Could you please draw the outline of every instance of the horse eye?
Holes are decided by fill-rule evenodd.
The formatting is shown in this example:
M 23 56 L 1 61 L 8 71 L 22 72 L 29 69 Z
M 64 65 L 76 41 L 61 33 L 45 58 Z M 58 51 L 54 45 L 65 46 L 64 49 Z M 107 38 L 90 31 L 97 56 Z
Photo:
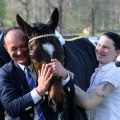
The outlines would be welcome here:
M 34 56 L 32 55 L 29 56 L 31 57 L 29 58 L 34 59 Z

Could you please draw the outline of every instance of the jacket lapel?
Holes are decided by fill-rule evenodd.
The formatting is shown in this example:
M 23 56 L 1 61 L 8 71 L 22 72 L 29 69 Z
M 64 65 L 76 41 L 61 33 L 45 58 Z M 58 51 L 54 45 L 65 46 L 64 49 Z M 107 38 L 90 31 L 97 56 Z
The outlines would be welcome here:
M 18 79 L 19 81 L 19 82 L 21 89 L 24 93 L 28 93 L 30 90 L 27 83 L 24 71 L 22 70 L 18 64 L 14 63 L 15 67 L 16 77 L 20 79 Z

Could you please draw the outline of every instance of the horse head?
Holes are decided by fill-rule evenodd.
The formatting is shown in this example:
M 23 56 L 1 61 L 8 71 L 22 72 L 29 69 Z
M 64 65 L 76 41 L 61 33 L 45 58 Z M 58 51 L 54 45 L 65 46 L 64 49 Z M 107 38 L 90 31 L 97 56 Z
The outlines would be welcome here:
M 56 7 L 52 14 L 50 19 L 47 24 L 41 23 L 37 23 L 33 26 L 30 25 L 26 22 L 18 15 L 16 16 L 17 22 L 19 26 L 22 30 L 28 37 L 29 41 L 28 48 L 29 46 L 29 53 L 35 69 L 37 74 L 38 69 L 41 69 L 42 64 L 45 63 L 49 63 L 53 57 L 54 58 L 58 59 L 63 65 L 64 61 L 64 52 L 62 47 L 58 39 L 55 34 L 55 30 L 58 24 L 59 18 L 59 13 Z M 59 111 L 63 111 L 64 107 L 65 99 L 65 95 L 61 82 L 61 78 L 56 76 L 55 75 L 51 81 L 48 91 L 48 101 L 49 105 L 54 109 L 52 110 L 59 112 Z

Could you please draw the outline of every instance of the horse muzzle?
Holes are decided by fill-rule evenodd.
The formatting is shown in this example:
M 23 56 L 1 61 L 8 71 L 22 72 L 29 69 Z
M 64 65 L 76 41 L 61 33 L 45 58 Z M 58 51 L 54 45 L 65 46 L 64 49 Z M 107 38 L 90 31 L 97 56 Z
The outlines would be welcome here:
M 56 112 L 62 112 L 64 110 L 66 103 L 65 93 L 60 79 L 53 79 L 52 82 L 49 87 L 48 94 L 48 103 L 51 108 Z
M 54 99 L 50 99 L 48 103 L 51 108 L 52 108 L 54 112 L 63 112 L 66 107 L 66 98 L 64 97 L 65 98 L 61 101 L 59 101 L 59 102 Z

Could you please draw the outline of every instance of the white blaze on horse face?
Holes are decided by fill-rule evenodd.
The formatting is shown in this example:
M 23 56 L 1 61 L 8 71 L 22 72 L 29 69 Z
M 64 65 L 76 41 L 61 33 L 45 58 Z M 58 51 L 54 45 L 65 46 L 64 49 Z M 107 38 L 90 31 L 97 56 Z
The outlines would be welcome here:
M 52 58 L 54 50 L 55 50 L 53 45 L 49 43 L 46 43 L 42 45 L 43 48 L 50 56 Z

